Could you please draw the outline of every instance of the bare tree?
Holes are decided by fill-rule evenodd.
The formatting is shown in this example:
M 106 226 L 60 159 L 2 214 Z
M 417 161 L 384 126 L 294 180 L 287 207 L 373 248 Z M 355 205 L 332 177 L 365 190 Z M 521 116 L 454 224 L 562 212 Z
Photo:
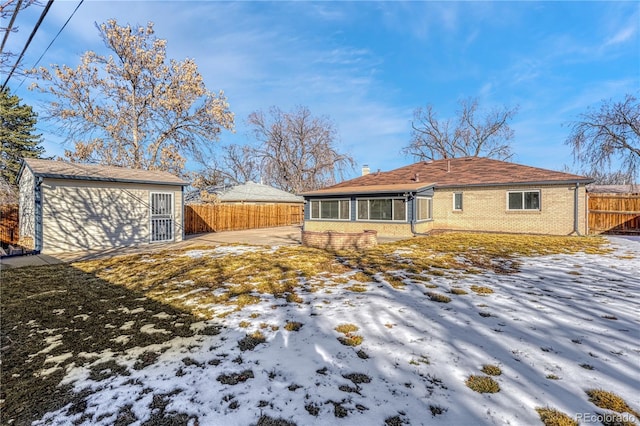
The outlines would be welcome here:
M 253 149 L 253 154 L 259 161 L 263 179 L 266 183 L 287 191 L 297 193 L 315 189 L 335 183 L 349 169 L 353 169 L 355 162 L 351 156 L 338 152 L 335 145 L 337 134 L 333 123 L 326 117 L 314 117 L 307 107 L 299 106 L 291 112 L 284 112 L 276 107 L 270 108 L 268 115 L 261 111 L 252 112 L 248 118 L 248 123 L 260 145 Z
M 166 41 L 155 37 L 152 23 L 137 28 L 119 26 L 114 19 L 98 27 L 106 47 L 114 54 L 107 57 L 88 50 L 82 57 L 81 64 L 74 69 L 64 65 L 53 65 L 51 71 L 41 67 L 37 75 L 44 81 L 44 86 L 33 85 L 44 92 L 52 94 L 55 98 L 50 104 L 48 118 L 59 119 L 68 141 L 75 143 L 75 149 L 66 151 L 65 156 L 71 160 L 146 169 L 160 169 L 182 174 L 188 156 L 203 163 L 223 129 L 232 130 L 234 119 L 223 93 L 214 94 L 207 89 L 194 61 L 189 58 L 181 62 L 166 59 Z
M 618 162 L 620 166 L 620 172 L 629 178 L 637 181 L 640 168 L 640 105 L 636 96 L 628 93 L 622 101 L 605 100 L 601 102 L 599 109 L 590 109 L 585 113 L 580 115 L 578 120 L 571 124 L 571 132 L 565 143 L 573 148 L 574 159 L 579 163 L 594 171 L 610 170 L 613 162 Z
M 222 170 L 229 180 L 235 183 L 244 183 L 248 181 L 255 181 L 259 180 L 261 175 L 259 159 L 256 154 L 255 150 L 251 147 L 247 145 L 241 145 L 233 144 L 223 147 L 224 153 L 222 160 Z
M 506 106 L 500 109 L 495 108 L 483 113 L 479 112 L 478 99 L 464 99 L 459 102 L 459 108 L 456 119 L 439 120 L 432 105 L 417 108 L 414 112 L 410 144 L 402 149 L 403 153 L 414 157 L 420 160 L 431 160 L 472 156 L 476 157 L 480 156 L 507 160 L 513 155 L 510 144 L 514 134 L 509 124 L 517 112 L 517 107 L 510 108 Z
M 34 0 L 0 0 L 0 32 L 1 36 L 0 49 L 0 67 L 1 75 L 8 75 L 17 58 L 18 54 L 10 51 L 6 47 L 9 36 L 18 32 L 19 28 L 15 24 L 18 14 L 23 10 L 32 5 L 39 5 L 41 2 Z M 19 63 L 15 66 L 19 69 Z
M 245 183 L 249 181 L 256 181 L 260 179 L 260 173 L 259 162 L 254 149 L 247 145 L 239 145 L 233 144 L 222 147 L 222 155 L 213 158 L 208 162 L 207 167 L 200 171 L 191 173 L 192 186 L 201 189 L 208 187 L 226 184 L 236 184 Z

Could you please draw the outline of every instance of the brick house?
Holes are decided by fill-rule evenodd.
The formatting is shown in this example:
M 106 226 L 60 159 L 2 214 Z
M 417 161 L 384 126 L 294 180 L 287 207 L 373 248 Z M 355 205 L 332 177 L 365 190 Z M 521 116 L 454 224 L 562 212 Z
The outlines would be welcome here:
M 587 208 L 585 185 L 593 181 L 587 177 L 485 158 L 467 157 L 417 163 L 386 172 L 367 173 L 363 168 L 363 176 L 315 191 L 303 193 L 305 200 L 304 231 L 330 231 L 356 233 L 371 229 L 381 236 L 412 236 L 436 230 L 453 230 L 563 235 L 586 233 Z

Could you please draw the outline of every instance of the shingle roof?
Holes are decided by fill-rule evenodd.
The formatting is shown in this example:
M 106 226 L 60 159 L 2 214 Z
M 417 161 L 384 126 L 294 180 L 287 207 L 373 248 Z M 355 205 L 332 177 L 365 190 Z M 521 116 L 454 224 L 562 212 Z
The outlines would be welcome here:
M 222 202 L 240 202 L 287 203 L 304 203 L 304 198 L 270 186 L 248 181 L 249 182 L 229 187 L 214 187 L 205 189 L 209 194 L 216 195 L 218 200 Z M 200 201 L 200 191 L 194 191 L 193 193 L 186 196 L 186 201 L 190 203 L 196 203 Z
M 177 177 L 167 172 L 154 170 L 147 170 L 131 169 L 120 167 L 82 164 L 59 161 L 26 158 L 23 160 L 25 164 L 37 177 L 81 180 L 121 182 L 187 186 L 188 183 Z
M 320 195 L 354 193 L 415 191 L 432 187 L 436 188 L 474 186 L 514 185 L 519 184 L 588 183 L 593 180 L 582 176 L 480 157 L 465 157 L 427 162 L 420 162 L 386 172 L 376 172 L 315 191 L 307 192 L 301 195 Z
M 640 185 L 636 184 L 622 185 L 601 185 L 589 184 L 587 187 L 587 191 L 591 193 L 618 193 L 622 194 L 627 193 L 635 194 L 636 193 L 640 193 Z

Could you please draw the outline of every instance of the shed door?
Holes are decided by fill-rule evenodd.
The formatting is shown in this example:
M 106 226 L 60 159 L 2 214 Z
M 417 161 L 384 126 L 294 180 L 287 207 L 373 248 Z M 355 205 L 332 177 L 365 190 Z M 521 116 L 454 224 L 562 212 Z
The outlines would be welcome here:
M 151 193 L 150 208 L 151 232 L 151 242 L 173 241 L 174 237 L 174 207 L 173 193 Z

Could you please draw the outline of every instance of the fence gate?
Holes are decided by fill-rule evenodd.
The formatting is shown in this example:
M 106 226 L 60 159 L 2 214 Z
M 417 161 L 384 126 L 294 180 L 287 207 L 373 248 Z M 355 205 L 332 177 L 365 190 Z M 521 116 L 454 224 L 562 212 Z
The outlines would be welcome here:
M 150 207 L 151 235 L 151 242 L 173 241 L 174 237 L 174 222 L 173 193 L 151 193 Z

